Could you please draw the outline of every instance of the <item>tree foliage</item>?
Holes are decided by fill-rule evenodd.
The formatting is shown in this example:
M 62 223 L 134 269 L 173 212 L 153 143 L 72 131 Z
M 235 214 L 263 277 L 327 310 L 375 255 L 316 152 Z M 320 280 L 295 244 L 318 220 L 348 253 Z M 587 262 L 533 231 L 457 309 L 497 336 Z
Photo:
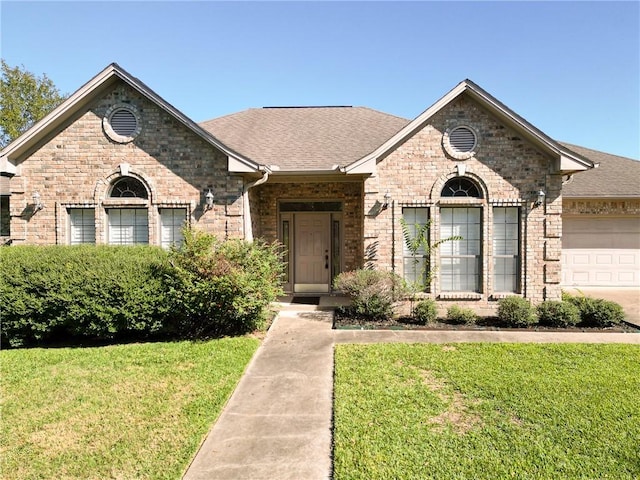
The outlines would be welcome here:
M 39 77 L 19 66 L 12 67 L 1 59 L 0 105 L 0 147 L 4 147 L 18 137 L 62 102 L 65 98 L 51 80 L 44 74 Z

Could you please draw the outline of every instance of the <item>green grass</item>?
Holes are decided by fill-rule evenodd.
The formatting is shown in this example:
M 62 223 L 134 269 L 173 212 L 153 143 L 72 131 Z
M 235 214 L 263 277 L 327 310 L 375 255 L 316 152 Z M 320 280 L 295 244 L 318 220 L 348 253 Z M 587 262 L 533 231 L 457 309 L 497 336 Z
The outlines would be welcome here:
M 336 347 L 334 466 L 335 479 L 541 479 L 640 479 L 640 347 L 631 345 L 542 345 L 482 344 L 428 345 L 387 344 L 383 345 L 340 345 Z
M 259 343 L 257 339 L 244 337 L 203 342 L 150 343 L 87 348 L 33 349 L 0 351 L 2 412 L 0 431 L 1 478 L 6 479 L 179 479 L 230 395 Z

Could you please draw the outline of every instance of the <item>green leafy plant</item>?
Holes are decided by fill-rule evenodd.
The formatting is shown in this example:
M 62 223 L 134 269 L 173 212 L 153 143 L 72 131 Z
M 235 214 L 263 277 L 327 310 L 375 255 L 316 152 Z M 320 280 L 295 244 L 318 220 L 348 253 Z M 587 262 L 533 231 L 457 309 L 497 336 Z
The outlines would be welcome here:
M 0 304 L 2 308 L 2 322 L 1 327 L 2 343 L 17 346 L 76 339 L 124 339 L 143 338 L 160 334 L 171 308 L 161 274 L 168 253 L 157 247 L 123 247 L 85 245 L 81 246 L 14 246 L 0 249 Z
M 537 311 L 539 322 L 542 325 L 554 327 L 564 327 L 573 326 L 580 322 L 580 310 L 576 306 L 569 302 L 563 301 L 545 301 L 537 306 Z
M 563 299 L 578 307 L 580 314 L 580 325 L 587 327 L 594 327 L 605 328 L 620 324 L 624 321 L 625 316 L 623 308 L 618 303 L 607 300 L 589 297 L 584 295 L 574 296 L 563 292 Z
M 504 323 L 505 325 L 513 327 L 525 327 L 533 325 L 537 323 L 537 319 L 534 308 L 527 299 L 516 296 L 508 296 L 508 297 L 501 299 L 498 303 L 497 315 L 500 321 Z
M 279 245 L 256 241 L 251 243 L 241 240 L 218 241 L 214 236 L 197 230 L 185 229 L 182 247 L 172 249 L 170 253 L 170 267 L 166 271 L 166 278 L 169 285 L 170 297 L 176 308 L 170 328 L 182 337 L 204 337 L 243 334 L 261 327 L 267 318 L 269 304 L 282 294 L 281 284 L 283 265 L 280 260 Z
M 472 325 L 476 323 L 478 319 L 478 316 L 472 309 L 468 308 L 461 307 L 457 305 L 451 305 L 447 310 L 447 320 L 453 323 L 460 324 Z
M 341 291 L 352 300 L 352 309 L 353 313 L 364 318 L 373 319 L 390 318 L 394 313 L 394 304 L 406 295 L 406 284 L 399 276 L 391 272 L 378 270 L 360 269 L 339 274 L 334 281 L 334 288 Z
M 443 243 L 451 241 L 462 240 L 462 236 L 452 236 L 430 243 L 429 238 L 429 233 L 432 221 L 428 220 L 425 224 L 415 224 L 415 234 L 409 225 L 403 217 L 400 220 L 405 245 L 410 253 L 413 270 L 415 270 L 421 262 L 422 266 L 415 281 L 409 283 L 411 307 L 412 313 L 415 315 L 413 307 L 418 292 L 423 292 L 430 288 L 432 282 L 436 271 L 436 267 L 431 265 L 431 253 L 439 247 Z
M 425 299 L 425 300 L 418 301 L 413 310 L 413 314 L 418 323 L 424 325 L 431 323 L 436 320 L 438 312 L 436 302 L 432 299 Z

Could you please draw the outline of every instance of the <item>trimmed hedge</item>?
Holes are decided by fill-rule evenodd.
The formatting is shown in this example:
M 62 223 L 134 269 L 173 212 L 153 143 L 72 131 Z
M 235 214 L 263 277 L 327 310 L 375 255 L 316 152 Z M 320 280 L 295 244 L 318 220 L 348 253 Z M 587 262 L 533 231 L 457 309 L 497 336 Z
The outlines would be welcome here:
M 148 338 L 191 338 L 243 334 L 260 327 L 266 317 L 269 304 L 281 293 L 280 281 L 282 266 L 276 246 L 232 240 L 221 243 L 208 234 L 186 231 L 184 247 L 167 252 L 158 247 L 144 246 L 16 246 L 0 248 L 0 294 L 1 318 L 0 341 L 2 345 L 19 346 L 53 343 L 75 343 L 88 340 L 136 340 Z
M 580 322 L 580 312 L 578 308 L 570 302 L 562 301 L 545 301 L 537 306 L 537 311 L 539 322 L 542 325 L 553 327 L 565 327 L 574 326 Z
M 429 324 L 436 320 L 438 313 L 437 306 L 436 302 L 432 299 L 426 299 L 418 302 L 415 306 L 413 310 L 413 315 L 416 319 L 418 324 L 425 325 Z
M 564 292 L 562 296 L 563 300 L 574 305 L 579 309 L 580 315 L 580 325 L 586 327 L 592 327 L 605 328 L 620 324 L 625 320 L 625 314 L 623 308 L 617 303 L 612 301 L 596 298 L 584 296 L 573 296 Z
M 107 339 L 148 337 L 160 333 L 169 312 L 165 286 L 159 273 L 168 253 L 155 247 L 74 246 L 15 246 L 0 248 L 0 303 L 2 310 L 1 342 L 13 346 L 60 341 L 76 338 Z
M 498 306 L 497 315 L 500 321 L 506 325 L 512 327 L 527 327 L 537 323 L 537 319 L 534 307 L 530 303 L 527 299 L 516 296 L 509 296 L 498 301 Z
M 458 324 L 474 325 L 478 320 L 478 316 L 472 309 L 468 308 L 461 307 L 457 305 L 451 305 L 447 310 L 447 320 L 453 323 Z

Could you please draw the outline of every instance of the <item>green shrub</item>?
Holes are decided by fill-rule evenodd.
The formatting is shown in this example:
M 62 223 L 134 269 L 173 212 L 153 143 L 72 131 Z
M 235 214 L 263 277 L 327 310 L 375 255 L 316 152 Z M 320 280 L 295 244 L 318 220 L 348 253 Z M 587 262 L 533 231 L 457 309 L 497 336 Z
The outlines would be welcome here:
M 563 298 L 577 307 L 580 313 L 580 326 L 604 328 L 619 324 L 624 321 L 625 316 L 623 308 L 616 302 L 584 296 L 572 296 L 568 294 L 563 294 Z
M 169 285 L 170 297 L 177 311 L 168 327 L 180 336 L 190 338 L 243 334 L 261 327 L 267 317 L 269 304 L 282 294 L 281 283 L 283 268 L 277 246 L 258 241 L 251 243 L 241 240 L 218 241 L 214 236 L 199 231 L 185 230 L 183 246 L 170 252 L 171 268 L 166 269 L 166 278 Z
M 334 281 L 334 288 L 341 291 L 352 300 L 352 309 L 355 314 L 368 319 L 390 318 L 394 312 L 394 304 L 406 295 L 407 290 L 404 281 L 398 276 L 391 272 L 375 270 L 362 269 L 339 274 Z
M 506 325 L 512 327 L 525 327 L 533 325 L 537 323 L 537 320 L 535 310 L 531 305 L 529 301 L 521 297 L 515 296 L 508 296 L 508 297 L 501 299 L 498 303 L 497 315 L 499 320 Z
M 539 322 L 542 325 L 554 327 L 564 327 L 573 326 L 580 322 L 580 310 L 573 304 L 566 301 L 545 301 L 537 306 L 537 311 Z
M 476 323 L 478 319 L 477 315 L 472 309 L 468 308 L 464 308 L 457 305 L 451 305 L 447 310 L 447 320 L 453 323 L 459 324 L 463 324 L 472 325 Z
M 438 312 L 435 300 L 429 299 L 418 301 L 413 310 L 413 315 L 416 319 L 418 324 L 426 325 L 436 320 Z
M 26 345 L 73 338 L 99 339 L 140 338 L 159 334 L 163 329 L 164 321 L 170 310 L 164 284 L 159 274 L 167 253 L 158 247 L 120 247 L 84 245 L 80 246 L 16 246 L 0 248 L 0 303 L 2 310 L 1 342 L 13 346 Z

